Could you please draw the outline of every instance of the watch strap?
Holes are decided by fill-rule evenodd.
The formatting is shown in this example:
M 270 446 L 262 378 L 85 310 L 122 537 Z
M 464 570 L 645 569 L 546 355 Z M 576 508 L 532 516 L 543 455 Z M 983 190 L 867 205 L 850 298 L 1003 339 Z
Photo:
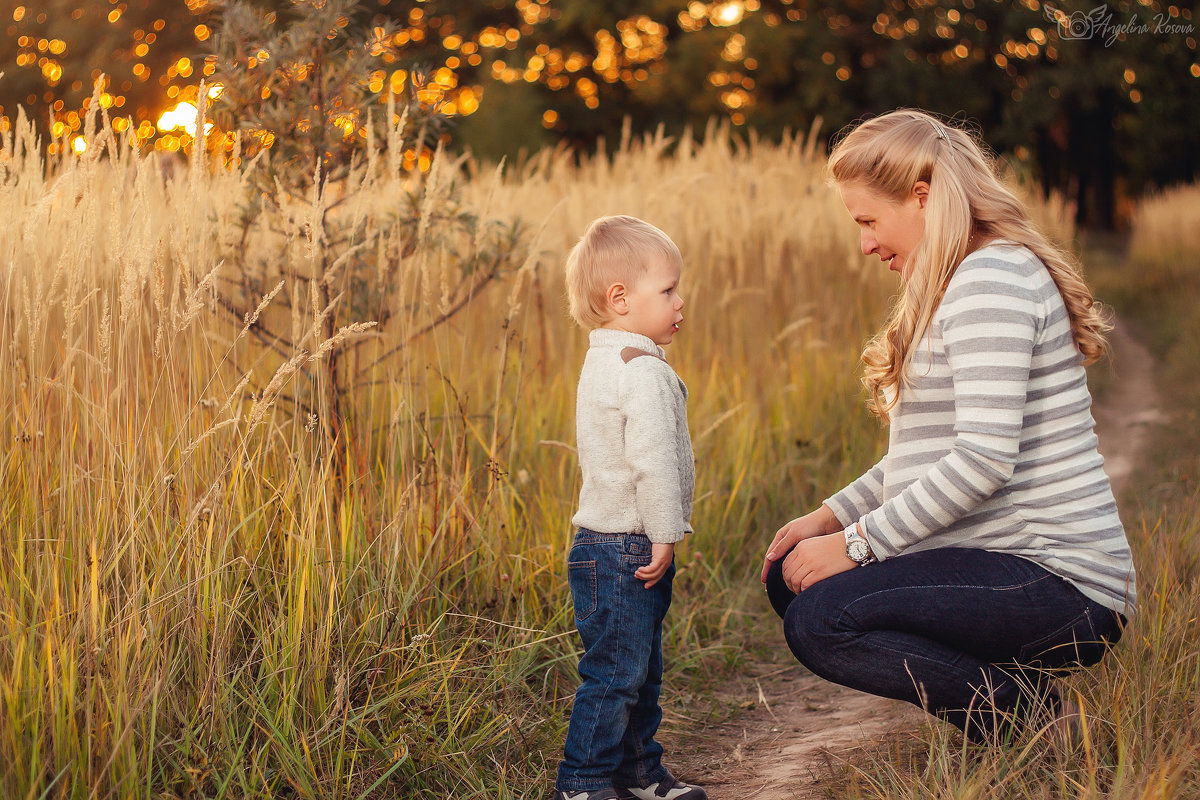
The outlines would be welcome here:
M 844 538 L 847 550 L 847 557 L 854 561 L 860 566 L 866 566 L 874 563 L 878 560 L 874 556 L 868 541 L 858 533 L 856 524 L 847 527 L 844 531 Z M 860 559 L 851 555 L 851 548 L 850 546 L 852 542 L 861 542 L 865 551 L 865 556 Z

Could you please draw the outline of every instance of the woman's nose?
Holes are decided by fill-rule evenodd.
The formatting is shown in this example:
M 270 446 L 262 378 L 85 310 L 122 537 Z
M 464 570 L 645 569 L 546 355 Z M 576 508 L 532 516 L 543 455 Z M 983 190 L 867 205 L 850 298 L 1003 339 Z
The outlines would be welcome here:
M 863 255 L 869 255 L 877 249 L 878 245 L 873 236 L 864 231 L 861 236 L 861 247 Z

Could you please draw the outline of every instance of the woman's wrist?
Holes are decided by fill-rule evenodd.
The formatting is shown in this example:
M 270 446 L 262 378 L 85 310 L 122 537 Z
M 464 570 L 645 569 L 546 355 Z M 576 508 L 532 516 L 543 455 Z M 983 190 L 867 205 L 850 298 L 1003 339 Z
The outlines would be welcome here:
M 827 504 L 822 504 L 818 512 L 824 516 L 822 527 L 825 534 L 831 534 L 843 531 L 844 527 L 831 508 Z

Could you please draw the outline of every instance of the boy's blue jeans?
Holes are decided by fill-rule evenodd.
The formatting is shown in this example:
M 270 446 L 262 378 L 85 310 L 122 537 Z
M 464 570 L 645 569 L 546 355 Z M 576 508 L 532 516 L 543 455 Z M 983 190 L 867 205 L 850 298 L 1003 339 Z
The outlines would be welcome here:
M 663 672 L 662 623 L 670 604 L 675 567 L 672 563 L 664 577 L 649 590 L 633 573 L 650 562 L 652 545 L 648 538 L 639 535 L 601 534 L 580 528 L 570 552 L 568 570 L 576 623 L 585 651 L 578 666 L 582 681 L 574 700 L 565 747 L 556 782 L 558 790 L 592 791 L 615 786 L 644 786 L 663 780 L 668 773 L 661 763 L 662 747 L 653 739 L 663 715 L 659 703 Z
M 813 672 L 831 681 L 872 694 L 911 702 L 956 725 L 972 740 L 983 742 L 1005 736 L 1011 722 L 1023 722 L 1058 709 L 1059 700 L 1052 677 L 1061 670 L 1095 664 L 1121 636 L 1125 617 L 1086 597 L 1074 586 L 1031 561 L 1009 554 L 969 548 L 940 548 L 903 555 L 828 577 L 796 596 L 782 581 L 782 558 L 771 565 L 766 586 L 771 603 L 784 622 L 784 634 L 794 655 Z

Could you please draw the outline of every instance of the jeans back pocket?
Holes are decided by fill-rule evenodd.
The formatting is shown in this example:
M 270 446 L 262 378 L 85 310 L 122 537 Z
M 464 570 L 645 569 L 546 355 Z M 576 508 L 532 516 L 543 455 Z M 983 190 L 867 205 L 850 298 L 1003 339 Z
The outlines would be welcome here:
M 572 598 L 575 618 L 577 622 L 585 620 L 595 612 L 598 604 L 597 589 L 597 578 L 596 561 L 568 562 L 568 577 Z
M 1027 644 L 1021 650 L 1016 663 L 1051 670 L 1068 669 L 1091 666 L 1099 662 L 1119 635 L 1111 639 L 1097 633 L 1089 608 L 1085 606 L 1079 616 L 1043 638 Z

